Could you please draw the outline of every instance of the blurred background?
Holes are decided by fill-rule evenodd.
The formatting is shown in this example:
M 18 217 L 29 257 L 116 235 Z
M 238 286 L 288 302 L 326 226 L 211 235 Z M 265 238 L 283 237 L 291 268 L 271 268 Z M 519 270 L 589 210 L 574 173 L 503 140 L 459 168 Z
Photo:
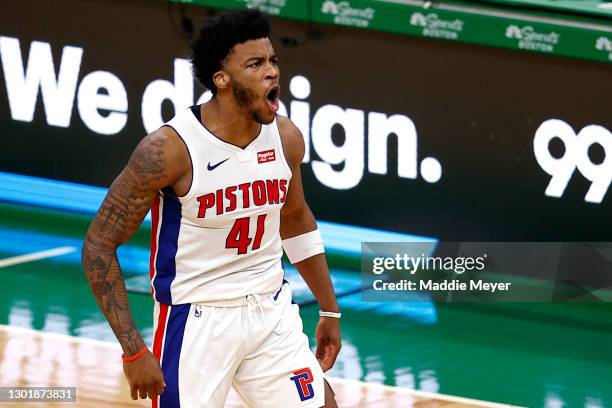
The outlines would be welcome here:
M 0 136 L 0 296 L 0 324 L 113 342 L 114 338 L 91 295 L 80 268 L 80 247 L 85 231 L 114 177 L 120 172 L 139 140 L 171 118 L 176 110 L 209 100 L 210 94 L 191 78 L 188 45 L 206 16 L 228 8 L 259 7 L 271 15 L 274 46 L 281 62 L 281 112 L 290 117 L 303 133 L 307 145 L 302 172 L 307 199 L 320 223 L 343 313 L 343 349 L 331 376 L 517 405 L 556 407 L 612 407 L 612 307 L 605 303 L 364 303 L 359 293 L 360 242 L 372 241 L 612 241 L 612 205 L 609 190 L 612 168 L 612 3 L 595 0 L 382 1 L 348 0 L 216 0 L 170 1 L 152 0 L 3 1 L 0 16 Z M 137 323 L 150 342 L 152 318 L 148 273 L 149 219 L 119 253 Z M 313 338 L 317 307 L 298 276 L 287 266 L 308 334 Z

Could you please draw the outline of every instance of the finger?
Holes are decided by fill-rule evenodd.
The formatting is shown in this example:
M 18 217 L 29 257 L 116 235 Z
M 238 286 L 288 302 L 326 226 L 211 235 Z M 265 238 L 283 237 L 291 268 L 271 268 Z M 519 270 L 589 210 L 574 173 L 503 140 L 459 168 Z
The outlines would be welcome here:
M 155 390 L 157 394 L 157 395 L 161 395 L 164 392 L 165 384 L 163 381 L 163 380 L 159 381 L 158 381 L 155 386 Z
M 338 348 L 331 345 L 330 345 L 326 347 L 325 356 L 322 361 L 321 365 L 324 372 L 332 368 L 336 360 L 339 350 Z
M 332 365 L 328 358 L 324 358 L 321 362 L 321 368 L 323 372 L 327 372 L 330 368 L 331 370 Z
M 147 398 L 147 394 L 146 390 L 144 387 L 144 386 L 139 388 L 139 394 L 141 399 L 145 399 Z
M 155 384 L 152 384 L 147 387 L 147 394 L 148 398 L 152 400 L 156 398 L 157 397 L 156 386 Z
M 341 347 L 341 346 L 333 344 L 330 344 L 329 347 L 329 352 L 333 359 L 335 361 L 340 351 Z
M 131 385 L 131 391 L 130 389 L 131 395 L 131 399 L 133 400 L 137 400 L 138 398 L 137 391 L 137 387 L 135 385 Z
M 331 368 L 333 364 L 333 359 L 328 352 L 327 352 L 321 361 L 321 366 L 323 371 L 325 372 Z
M 328 370 L 329 370 L 330 366 L 329 362 L 329 358 L 327 350 L 327 346 L 324 350 L 323 354 L 319 360 L 320 365 L 323 371 L 324 372 Z
M 166 386 L 166 385 L 163 373 L 160 367 L 159 375 L 159 379 L 156 383 L 156 390 L 158 391 L 158 395 L 160 395 L 163 393 Z
M 325 356 L 325 345 L 323 341 L 321 341 L 317 340 L 317 345 L 315 353 L 315 355 L 318 361 L 321 361 Z

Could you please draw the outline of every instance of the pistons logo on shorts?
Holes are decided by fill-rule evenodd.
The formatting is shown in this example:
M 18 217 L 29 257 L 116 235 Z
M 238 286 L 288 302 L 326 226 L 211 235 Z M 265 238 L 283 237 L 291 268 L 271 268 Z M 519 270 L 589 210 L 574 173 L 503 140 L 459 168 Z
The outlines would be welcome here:
M 301 401 L 305 401 L 314 397 L 314 391 L 311 383 L 315 380 L 314 379 L 310 368 L 304 368 L 293 372 L 294 376 L 289 378 L 295 383 L 298 393 L 300 397 Z

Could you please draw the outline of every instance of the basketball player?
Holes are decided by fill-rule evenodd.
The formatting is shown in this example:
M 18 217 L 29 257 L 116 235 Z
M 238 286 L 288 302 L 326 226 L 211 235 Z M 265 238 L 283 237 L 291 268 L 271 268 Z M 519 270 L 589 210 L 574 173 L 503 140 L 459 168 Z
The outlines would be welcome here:
M 208 19 L 192 46 L 194 75 L 214 94 L 209 102 L 177 112 L 175 118 L 140 141 L 123 172 L 116 178 L 90 227 L 83 248 L 83 266 L 93 294 L 123 348 L 124 371 L 131 388 L 131 398 L 152 398 L 154 407 L 222 407 L 231 385 L 250 407 L 337 407 L 332 392 L 322 374 L 333 366 L 340 347 L 340 315 L 315 220 L 304 199 L 299 168 L 306 148 L 301 134 L 289 119 L 278 115 L 280 86 L 278 60 L 269 38 L 269 22 L 261 12 L 253 9 L 229 12 Z M 134 323 L 115 249 L 130 238 L 151 208 L 152 215 L 152 244 L 150 266 L 154 304 L 154 345 L 149 351 Z M 304 279 L 320 305 L 316 354 L 310 351 L 296 304 L 292 302 L 281 261 L 283 249 Z

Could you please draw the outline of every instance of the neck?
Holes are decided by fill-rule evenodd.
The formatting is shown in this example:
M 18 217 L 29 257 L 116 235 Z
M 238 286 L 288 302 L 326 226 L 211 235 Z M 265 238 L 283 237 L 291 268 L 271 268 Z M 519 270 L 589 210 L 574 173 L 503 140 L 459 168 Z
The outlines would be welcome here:
M 252 119 L 248 113 L 227 97 L 221 97 L 217 95 L 201 107 L 201 118 L 208 130 L 220 139 L 226 142 L 237 146 L 243 148 L 250 144 L 258 135 L 261 129 L 261 125 Z

